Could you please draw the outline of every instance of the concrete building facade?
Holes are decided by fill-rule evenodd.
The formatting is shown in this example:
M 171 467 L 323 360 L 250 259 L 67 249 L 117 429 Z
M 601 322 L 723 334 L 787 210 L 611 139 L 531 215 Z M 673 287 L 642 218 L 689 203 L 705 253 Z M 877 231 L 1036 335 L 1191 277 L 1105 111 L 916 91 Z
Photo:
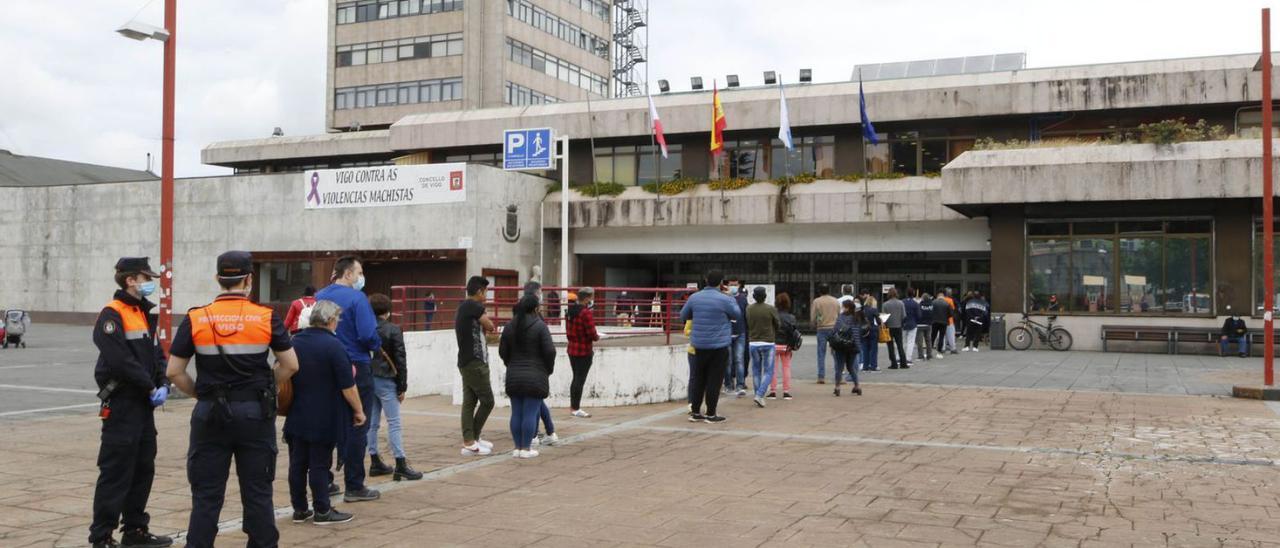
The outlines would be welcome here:
M 590 94 L 602 99 L 609 94 L 612 1 L 606 0 L 517 0 L 489 1 L 437 0 L 329 0 L 326 94 L 327 128 L 339 131 L 385 128 L 408 114 L 467 110 L 508 105 L 536 104 L 585 99 Z

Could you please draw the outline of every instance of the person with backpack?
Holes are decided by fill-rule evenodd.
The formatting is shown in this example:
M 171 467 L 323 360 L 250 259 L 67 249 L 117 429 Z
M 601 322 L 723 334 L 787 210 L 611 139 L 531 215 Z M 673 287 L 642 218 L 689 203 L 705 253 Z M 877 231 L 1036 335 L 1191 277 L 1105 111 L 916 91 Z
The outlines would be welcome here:
M 370 460 L 369 476 L 393 475 L 393 481 L 422 479 L 423 474 L 411 468 L 407 462 L 402 440 L 400 406 L 407 391 L 407 360 L 403 333 L 400 327 L 389 321 L 392 304 L 390 298 L 383 294 L 377 293 L 369 296 L 369 301 L 377 320 L 376 330 L 382 341 L 380 350 L 374 353 L 371 362 L 374 390 L 367 437 L 367 443 Z M 384 463 L 379 456 L 378 429 L 384 412 L 387 420 L 388 439 L 395 461 L 394 468 Z
M 859 346 L 866 323 L 863 314 L 865 310 L 856 310 L 855 301 L 851 300 L 841 302 L 842 312 L 837 318 L 832 335 L 828 340 L 833 352 L 835 363 L 835 387 L 832 395 L 837 397 L 841 395 L 840 388 L 845 372 L 850 375 L 853 386 L 849 393 L 857 395 L 863 394 L 858 379 L 858 369 L 855 365 L 855 358 L 859 353 Z M 875 343 L 871 346 L 875 349 Z
M 860 352 L 863 356 L 862 358 L 863 364 L 862 371 L 878 372 L 878 351 L 880 327 L 882 322 L 879 316 L 876 299 L 869 294 L 866 294 L 860 312 L 864 315 L 865 321 L 864 328 L 861 333 L 861 343 Z M 849 301 L 851 307 L 853 302 Z
M 964 314 L 966 327 L 965 332 L 965 344 L 964 351 L 979 352 L 978 345 L 989 324 L 990 312 L 990 306 L 980 292 L 975 291 L 972 296 L 965 304 Z
M 798 327 L 797 319 L 791 312 L 791 300 L 788 293 L 783 292 L 778 294 L 775 299 L 780 323 L 780 327 L 777 332 L 775 342 L 776 358 L 777 366 L 771 382 L 771 386 L 767 399 L 775 399 L 779 376 L 782 378 L 783 400 L 792 400 L 791 390 L 791 363 L 794 352 L 800 348 L 803 340 Z
M 316 290 L 313 286 L 307 285 L 304 290 L 303 296 L 293 301 L 287 311 L 284 324 L 287 331 L 290 335 L 296 334 L 300 331 L 309 327 L 312 308 L 316 302 L 315 294 Z

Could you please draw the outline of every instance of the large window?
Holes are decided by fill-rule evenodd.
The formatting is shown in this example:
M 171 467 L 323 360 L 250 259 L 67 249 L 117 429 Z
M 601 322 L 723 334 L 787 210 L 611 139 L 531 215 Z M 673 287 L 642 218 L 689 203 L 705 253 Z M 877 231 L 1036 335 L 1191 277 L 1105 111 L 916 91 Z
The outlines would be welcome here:
M 668 144 L 668 158 L 662 158 L 659 147 L 647 145 L 634 146 L 596 147 L 595 152 L 595 177 L 598 182 L 614 182 L 626 185 L 646 184 L 656 182 L 655 173 L 665 182 L 681 176 L 682 146 L 678 144 Z
M 1212 314 L 1212 221 L 1188 220 L 1058 221 L 1030 221 L 1027 225 L 1028 242 L 1027 285 L 1029 310 L 1037 312 L 1061 312 L 1139 314 Z M 1056 308 L 1050 304 L 1052 295 L 1058 297 Z
M 607 94 L 608 79 L 583 69 L 576 65 L 563 60 L 515 40 L 507 38 L 508 59 L 514 62 L 593 93 L 603 96 Z
M 341 2 L 337 4 L 336 19 L 337 24 L 346 24 L 394 18 L 459 10 L 463 9 L 463 0 L 363 0 L 355 2 Z
M 335 63 L 337 67 L 355 66 L 415 59 L 462 55 L 463 51 L 463 42 L 462 33 L 451 33 L 385 41 L 343 45 L 336 48 Z
M 519 106 L 524 105 L 552 103 L 560 102 L 560 100 L 552 96 L 510 82 L 506 82 L 504 100 L 506 104 Z
M 879 144 L 866 143 L 867 170 L 872 173 L 900 173 L 907 176 L 930 175 L 938 175 L 946 164 L 964 152 L 973 148 L 975 141 L 973 137 L 956 137 L 948 136 L 946 130 L 920 130 L 878 134 Z
M 462 78 L 452 78 L 438 79 L 335 89 L 334 110 L 410 104 L 439 102 L 459 100 L 463 99 Z
M 834 177 L 834 136 L 793 137 L 793 150 L 787 151 L 779 139 L 772 139 L 767 142 L 759 140 L 743 140 L 725 141 L 724 146 L 725 154 L 720 155 L 717 168 L 720 177 L 741 178 L 761 181 L 780 178 L 788 175 L 811 174 L 821 177 Z
M 609 46 L 608 41 L 539 7 L 535 6 L 528 0 L 507 0 L 507 13 L 514 18 L 541 30 L 592 54 L 607 59 L 609 55 Z

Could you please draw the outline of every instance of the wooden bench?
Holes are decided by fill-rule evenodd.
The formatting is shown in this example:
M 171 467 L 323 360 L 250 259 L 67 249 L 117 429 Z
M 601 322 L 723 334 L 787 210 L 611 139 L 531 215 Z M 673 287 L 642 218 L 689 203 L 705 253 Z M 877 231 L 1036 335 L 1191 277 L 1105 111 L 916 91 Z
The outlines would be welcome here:
M 1101 330 L 1101 336 L 1103 343 L 1103 352 L 1108 351 L 1108 341 L 1147 342 L 1159 342 L 1164 344 L 1166 353 L 1173 354 L 1175 350 L 1174 334 L 1175 328 L 1164 326 L 1109 325 L 1102 325 Z

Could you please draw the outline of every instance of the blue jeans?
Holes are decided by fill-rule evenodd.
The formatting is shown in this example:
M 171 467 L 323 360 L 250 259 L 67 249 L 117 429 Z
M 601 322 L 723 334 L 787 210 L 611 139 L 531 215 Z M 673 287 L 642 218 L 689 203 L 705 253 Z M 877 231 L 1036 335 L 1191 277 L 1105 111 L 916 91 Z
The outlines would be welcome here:
M 371 414 L 366 418 L 369 422 L 369 429 L 367 437 L 367 445 L 369 454 L 375 456 L 379 454 L 378 432 L 381 420 L 381 414 L 385 412 L 387 419 L 389 444 L 395 458 L 406 458 L 403 448 L 400 409 L 400 403 L 397 398 L 397 390 L 395 379 L 374 376 L 373 381 L 375 397 L 371 404 Z
M 1221 354 L 1226 355 L 1232 342 L 1238 343 L 1239 353 L 1246 355 L 1249 355 L 1249 343 L 1248 336 L 1243 336 L 1239 337 L 1229 337 L 1220 339 Z
M 816 330 L 817 340 L 816 350 L 817 352 L 817 372 L 819 380 L 825 380 L 826 361 L 828 340 L 835 330 L 832 328 L 826 328 Z
M 724 385 L 729 391 L 735 388 L 745 390 L 746 386 L 746 372 L 744 359 L 747 343 L 746 336 L 735 336 L 731 343 L 731 357 L 727 367 L 724 381 Z
M 511 396 L 511 412 L 510 427 L 514 443 L 517 449 L 529 449 L 536 430 L 540 414 L 540 408 L 543 402 L 541 398 Z
M 851 378 L 851 382 L 856 386 L 859 384 L 858 377 L 858 367 L 854 364 L 854 354 L 837 351 L 833 351 L 834 363 L 835 361 L 834 377 L 837 388 L 841 383 L 841 377 L 847 372 Z
M 767 345 L 751 345 L 750 350 L 752 369 L 753 386 L 756 397 L 764 397 L 773 379 L 775 367 L 775 345 L 771 343 Z
M 873 334 L 871 337 L 863 337 L 860 354 L 861 354 L 864 366 L 864 370 L 878 370 L 878 353 L 879 345 L 877 336 Z
M 549 407 L 546 404 L 544 399 L 540 405 L 539 416 L 542 424 L 545 428 L 547 435 L 555 433 L 555 427 Z M 535 423 L 535 435 L 537 432 L 537 426 Z

